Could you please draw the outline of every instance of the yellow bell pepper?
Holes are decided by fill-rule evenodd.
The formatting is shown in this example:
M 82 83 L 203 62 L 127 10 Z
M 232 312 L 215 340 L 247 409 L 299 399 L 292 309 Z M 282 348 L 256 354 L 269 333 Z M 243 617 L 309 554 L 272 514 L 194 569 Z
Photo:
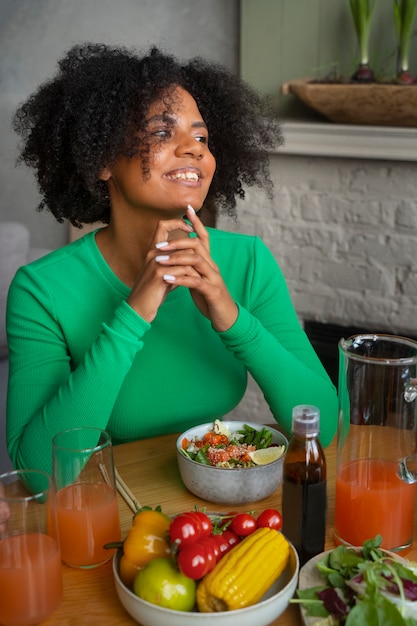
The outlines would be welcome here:
M 132 589 L 135 578 L 141 568 L 137 566 L 127 559 L 123 553 L 120 558 L 119 565 L 119 574 L 122 581 L 128 588 Z
M 168 516 L 157 510 L 142 510 L 135 515 L 131 527 L 123 544 L 123 551 L 125 559 L 137 567 L 142 567 L 155 558 L 160 557 L 166 557 L 170 556 L 170 547 L 168 541 L 168 533 L 171 520 Z

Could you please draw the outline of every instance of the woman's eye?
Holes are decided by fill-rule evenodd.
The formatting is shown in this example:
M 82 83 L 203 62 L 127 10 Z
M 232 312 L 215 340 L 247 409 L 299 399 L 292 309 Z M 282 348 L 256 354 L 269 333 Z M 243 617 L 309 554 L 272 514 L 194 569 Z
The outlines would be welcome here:
M 153 131 L 152 134 L 154 136 L 162 138 L 169 138 L 172 136 L 172 132 L 170 130 L 166 129 L 158 129 L 160 130 Z
M 207 145 L 208 143 L 208 137 L 204 136 L 197 136 L 195 137 L 196 141 L 198 141 Z

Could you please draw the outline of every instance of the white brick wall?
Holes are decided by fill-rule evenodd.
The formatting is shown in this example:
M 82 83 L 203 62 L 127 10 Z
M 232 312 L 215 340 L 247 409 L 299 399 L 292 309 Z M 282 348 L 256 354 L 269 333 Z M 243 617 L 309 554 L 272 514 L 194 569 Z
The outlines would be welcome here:
M 275 154 L 271 156 L 271 167 L 275 188 L 275 197 L 271 202 L 257 189 L 248 190 L 246 199 L 238 205 L 238 221 L 225 217 L 219 219 L 217 227 L 259 235 L 272 251 L 286 276 L 296 309 L 301 318 L 344 325 L 363 326 L 370 330 L 384 330 L 388 332 L 417 335 L 417 163 L 413 162 L 305 157 Z M 270 421 L 271 416 L 256 385 L 251 381 L 245 400 L 231 415 L 247 420 Z

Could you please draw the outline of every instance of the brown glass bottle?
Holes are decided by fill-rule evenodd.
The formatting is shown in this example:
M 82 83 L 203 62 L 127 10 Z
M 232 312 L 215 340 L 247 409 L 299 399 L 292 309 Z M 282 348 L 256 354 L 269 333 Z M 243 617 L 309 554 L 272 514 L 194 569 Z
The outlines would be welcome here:
M 283 533 L 293 544 L 297 550 L 301 564 L 324 550 L 326 523 L 327 498 L 326 489 L 326 461 L 323 449 L 318 438 L 319 432 L 320 414 L 318 408 L 308 405 L 300 405 L 293 408 L 292 423 L 292 436 L 284 462 L 283 469 L 282 511 L 283 519 Z

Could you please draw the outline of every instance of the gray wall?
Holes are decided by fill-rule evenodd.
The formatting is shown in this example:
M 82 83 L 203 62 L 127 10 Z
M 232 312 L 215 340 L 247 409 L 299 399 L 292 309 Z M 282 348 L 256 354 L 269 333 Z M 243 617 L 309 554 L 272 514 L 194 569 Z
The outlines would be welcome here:
M 11 128 L 11 118 L 16 108 L 41 83 L 55 72 L 57 61 L 72 44 L 88 40 L 144 48 L 154 43 L 184 59 L 198 55 L 222 63 L 233 70 L 238 70 L 239 48 L 239 0 L 117 0 L 4 0 L 0 0 L 0 164 L 0 222 L 17 220 L 31 227 L 33 245 L 44 247 L 56 247 L 66 243 L 68 236 L 68 224 L 59 225 L 48 211 L 38 213 L 35 208 L 40 200 L 32 172 L 25 165 L 15 166 L 16 152 L 18 138 Z

